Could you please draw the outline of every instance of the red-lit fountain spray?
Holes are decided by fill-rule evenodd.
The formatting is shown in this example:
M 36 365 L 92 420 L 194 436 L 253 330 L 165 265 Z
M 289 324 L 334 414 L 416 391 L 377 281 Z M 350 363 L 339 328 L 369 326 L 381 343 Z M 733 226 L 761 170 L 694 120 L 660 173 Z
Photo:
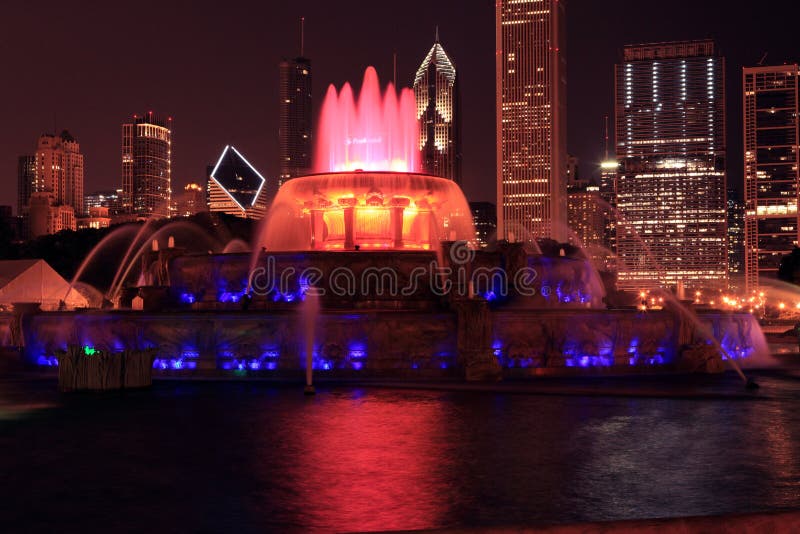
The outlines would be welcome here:
M 346 83 L 338 93 L 333 85 L 329 86 L 322 107 L 317 135 L 315 158 L 315 172 L 379 171 L 418 172 L 419 148 L 415 98 L 412 90 L 407 88 L 401 89 L 399 95 L 391 82 L 382 95 L 377 73 L 373 67 L 368 67 L 365 73 L 360 94 L 356 100 L 350 84 Z

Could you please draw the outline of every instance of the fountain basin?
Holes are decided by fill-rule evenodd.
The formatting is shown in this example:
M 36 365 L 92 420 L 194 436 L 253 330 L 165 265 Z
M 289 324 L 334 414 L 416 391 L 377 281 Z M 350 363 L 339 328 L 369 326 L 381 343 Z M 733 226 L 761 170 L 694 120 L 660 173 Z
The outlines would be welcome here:
M 450 180 L 417 173 L 387 172 L 343 172 L 312 175 L 293 179 L 282 186 L 271 208 L 257 245 L 267 251 L 350 250 L 436 250 L 440 241 L 474 241 L 475 233 L 471 214 L 467 201 L 457 184 Z

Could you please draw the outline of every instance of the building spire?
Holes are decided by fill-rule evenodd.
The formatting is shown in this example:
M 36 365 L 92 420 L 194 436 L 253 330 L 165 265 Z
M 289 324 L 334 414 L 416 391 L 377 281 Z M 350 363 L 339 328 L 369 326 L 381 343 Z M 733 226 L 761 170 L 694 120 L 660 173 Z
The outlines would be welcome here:
M 304 57 L 304 17 L 300 16 L 300 57 Z
M 437 24 L 435 27 L 435 43 L 439 43 L 440 39 L 439 38 L 439 28 Z

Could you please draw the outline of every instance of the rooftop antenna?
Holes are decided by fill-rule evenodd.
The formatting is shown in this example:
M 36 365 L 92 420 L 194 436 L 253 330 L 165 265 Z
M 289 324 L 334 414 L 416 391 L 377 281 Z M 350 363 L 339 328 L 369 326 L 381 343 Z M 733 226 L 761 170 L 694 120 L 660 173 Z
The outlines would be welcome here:
M 396 89 L 397 85 L 397 54 L 396 49 L 393 53 L 393 83 Z
M 300 57 L 304 57 L 304 17 L 300 17 Z
M 435 27 L 435 43 L 439 43 L 439 28 L 437 24 Z
M 767 58 L 768 54 L 768 52 L 765 52 L 759 61 L 757 65 L 759 66 L 763 66 Z
M 605 122 L 604 147 L 604 161 L 608 161 L 609 157 L 609 116 L 606 114 L 604 118 Z

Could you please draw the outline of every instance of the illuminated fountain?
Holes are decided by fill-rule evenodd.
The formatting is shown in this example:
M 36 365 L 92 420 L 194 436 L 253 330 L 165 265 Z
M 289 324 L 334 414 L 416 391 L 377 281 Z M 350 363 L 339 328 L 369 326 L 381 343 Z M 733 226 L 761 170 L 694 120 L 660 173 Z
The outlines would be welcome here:
M 436 250 L 442 241 L 473 241 L 475 234 L 469 206 L 459 187 L 450 180 L 419 174 L 357 171 L 346 173 L 321 174 L 291 180 L 281 188 L 272 206 L 258 245 L 268 251 L 333 250 L 413 250 Z
M 97 346 L 105 350 L 157 350 L 156 367 L 167 373 L 268 373 L 297 378 L 312 369 L 365 376 L 420 377 L 450 375 L 482 380 L 553 373 L 701 372 L 720 371 L 723 358 L 751 359 L 766 350 L 763 337 L 752 315 L 709 311 L 687 315 L 674 300 L 660 310 L 606 309 L 604 287 L 586 255 L 563 248 L 547 255 L 531 244 L 500 241 L 483 250 L 474 249 L 475 232 L 468 204 L 455 182 L 418 173 L 418 136 L 413 94 L 407 88 L 398 93 L 391 84 L 382 93 L 375 70 L 368 68 L 358 98 L 349 85 L 327 91 L 317 131 L 316 174 L 290 180 L 282 186 L 249 247 L 240 242 L 221 253 L 167 253 L 132 243 L 125 273 L 115 278 L 111 295 L 144 294 L 144 311 L 65 312 L 28 317 L 26 350 L 29 361 L 52 361 L 52 353 L 68 344 Z M 121 287 L 135 277 L 148 287 Z

